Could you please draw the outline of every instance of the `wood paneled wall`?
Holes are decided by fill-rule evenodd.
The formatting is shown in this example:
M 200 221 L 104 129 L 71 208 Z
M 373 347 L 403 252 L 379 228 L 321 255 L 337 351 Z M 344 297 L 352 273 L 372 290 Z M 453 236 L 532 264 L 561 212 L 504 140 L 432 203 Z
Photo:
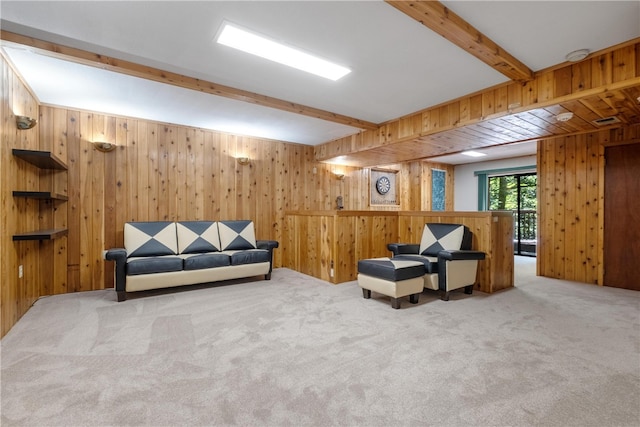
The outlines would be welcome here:
M 555 278 L 602 285 L 604 274 L 604 162 L 605 146 L 623 143 L 640 143 L 640 125 L 635 125 L 611 130 L 546 140 L 538 142 L 538 198 L 539 214 L 537 271 L 538 275 Z
M 8 331 L 39 296 L 113 287 L 112 264 L 102 259 L 103 250 L 123 245 L 123 225 L 125 221 L 164 220 L 225 219 L 247 218 L 255 221 L 257 237 L 282 241 L 285 210 L 335 210 L 336 196 L 343 195 L 345 210 L 369 210 L 369 170 L 330 164 L 315 161 L 312 147 L 284 142 L 232 135 L 200 129 L 41 105 L 30 93 L 2 57 L 2 145 L 1 149 L 2 227 L 1 258 L 2 296 L 2 336 Z M 412 209 L 429 205 L 430 186 L 422 191 L 419 186 L 428 176 L 431 167 L 447 170 L 447 201 L 453 203 L 453 167 L 416 162 L 398 165 L 400 205 L 376 209 Z M 42 171 L 12 156 L 11 148 L 21 148 L 51 151 L 68 164 L 68 172 Z M 68 235 L 51 241 L 13 242 L 11 236 L 17 232 L 49 227 L 69 228 Z M 26 199 L 14 199 L 10 192 L 16 189 L 35 190 L 54 190 L 68 194 L 68 202 L 42 202 Z M 39 117 L 39 124 L 30 131 L 16 131 L 14 112 Z M 115 143 L 118 148 L 108 153 L 99 152 L 92 143 L 97 141 Z M 275 251 L 275 265 L 280 267 L 285 246 Z M 234 158 L 239 156 L 247 156 L 252 160 L 248 166 L 239 165 Z M 24 265 L 24 278 L 17 279 L 18 265 Z M 335 178 L 337 173 L 346 175 L 342 181 Z
M 283 232 L 286 211 L 319 211 L 335 209 L 335 197 L 343 195 L 345 210 L 369 210 L 369 170 L 316 162 L 313 147 L 227 134 L 186 127 L 40 105 L 11 68 L 5 58 L 1 56 L 2 122 L 0 153 L 0 188 L 2 237 L 0 243 L 0 332 L 4 336 L 39 296 L 112 287 L 112 267 L 101 258 L 103 249 L 123 245 L 123 223 L 127 221 L 166 219 L 172 220 L 249 218 L 256 222 L 257 237 L 282 241 L 282 247 L 275 251 L 276 266 L 281 266 L 284 251 Z M 602 225 L 594 225 L 593 218 L 602 216 L 603 160 L 601 154 L 603 145 L 638 137 L 637 127 L 540 142 L 539 148 L 540 220 L 539 275 L 602 284 Z M 447 170 L 447 211 L 453 207 L 453 167 L 419 162 L 398 164 L 400 204 L 385 210 L 410 211 L 430 209 L 430 171 L 434 168 Z M 42 171 L 10 155 L 12 148 L 50 150 L 68 164 L 68 172 Z M 51 241 L 12 242 L 14 233 L 46 227 L 68 227 L 68 236 Z M 16 189 L 67 192 L 68 202 L 39 202 L 35 200 L 13 198 L 11 192 Z M 39 124 L 32 130 L 18 131 L 15 126 L 15 113 L 39 117 Z M 92 144 L 95 140 L 118 144 L 116 150 L 109 153 L 98 152 Z M 249 156 L 251 165 L 239 166 L 234 156 Z M 24 266 L 24 278 L 18 278 L 18 265 Z M 345 174 L 345 180 L 336 180 L 334 173 Z
M 356 280 L 358 260 L 363 259 L 388 256 L 387 243 L 396 241 L 398 220 L 398 213 L 390 211 L 337 211 L 291 211 L 286 213 L 283 241 L 283 266 L 335 284 Z
M 485 252 L 487 258 L 479 264 L 476 289 L 489 293 L 514 286 L 513 225 L 513 214 L 501 212 L 427 212 L 323 211 L 287 212 L 285 219 L 284 249 L 283 266 L 299 271 L 335 284 L 357 280 L 357 260 L 391 256 L 386 244 L 396 242 L 417 243 L 421 240 L 424 224 L 428 222 L 465 224 L 474 234 L 473 249 Z
M 0 57 L 0 68 L 1 117 L 2 121 L 0 149 L 0 203 L 2 211 L 0 216 L 1 226 L 0 255 L 0 336 L 4 336 L 8 331 L 36 300 L 40 295 L 40 257 L 41 245 L 37 242 L 12 242 L 13 233 L 38 229 L 41 217 L 43 221 L 49 221 L 49 211 L 44 203 L 34 199 L 12 198 L 12 190 L 40 190 L 40 169 L 12 156 L 12 148 L 39 150 L 38 129 L 16 130 L 15 115 L 25 115 L 38 118 L 38 104 L 36 99 L 25 87 L 4 58 Z M 19 278 L 18 265 L 23 265 L 23 277 Z M 40 210 L 41 202 L 43 206 L 42 214 Z M 43 186 L 42 191 L 49 190 Z

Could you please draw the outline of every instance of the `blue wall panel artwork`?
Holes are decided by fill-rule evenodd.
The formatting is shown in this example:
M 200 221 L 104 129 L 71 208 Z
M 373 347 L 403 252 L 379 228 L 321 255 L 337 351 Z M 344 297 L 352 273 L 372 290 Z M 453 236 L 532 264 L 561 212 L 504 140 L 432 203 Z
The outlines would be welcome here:
M 433 169 L 432 172 L 432 211 L 445 211 L 445 171 Z

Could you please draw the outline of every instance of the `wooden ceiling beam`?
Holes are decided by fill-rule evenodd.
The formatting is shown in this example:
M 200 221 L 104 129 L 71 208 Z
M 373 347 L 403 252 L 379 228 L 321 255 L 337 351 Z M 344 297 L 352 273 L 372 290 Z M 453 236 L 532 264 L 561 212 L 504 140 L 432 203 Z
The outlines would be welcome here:
M 275 109 L 367 130 L 376 130 L 380 127 L 374 123 L 307 106 L 203 80 L 178 74 L 155 68 L 118 59 L 29 37 L 6 31 L 0 30 L 0 38 L 4 43 L 28 46 L 42 54 L 57 58 L 124 74 L 201 92 Z
M 401 0 L 384 0 L 389 4 L 442 36 L 514 81 L 525 82 L 533 79 L 533 72 L 529 68 L 448 8 L 438 1 L 431 1 L 417 0 L 413 1 Z

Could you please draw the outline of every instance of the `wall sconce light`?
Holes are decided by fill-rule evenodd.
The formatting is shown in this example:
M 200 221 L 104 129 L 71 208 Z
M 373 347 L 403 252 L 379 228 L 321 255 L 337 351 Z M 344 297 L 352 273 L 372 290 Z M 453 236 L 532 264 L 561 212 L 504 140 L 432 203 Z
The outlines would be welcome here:
M 337 180 L 344 180 L 345 176 L 346 175 L 342 174 L 336 173 L 335 176 Z
M 245 166 L 243 165 L 247 165 L 250 163 L 250 159 L 247 157 L 238 157 L 236 159 L 238 163 L 239 164 Z
M 104 142 L 93 142 L 93 144 L 98 151 L 104 152 L 108 152 L 113 151 L 116 147 L 116 145 L 112 143 Z
M 33 128 L 37 123 L 37 119 L 36 119 L 26 116 L 18 115 L 20 116 L 16 116 L 16 120 L 17 128 L 21 130 L 25 130 Z

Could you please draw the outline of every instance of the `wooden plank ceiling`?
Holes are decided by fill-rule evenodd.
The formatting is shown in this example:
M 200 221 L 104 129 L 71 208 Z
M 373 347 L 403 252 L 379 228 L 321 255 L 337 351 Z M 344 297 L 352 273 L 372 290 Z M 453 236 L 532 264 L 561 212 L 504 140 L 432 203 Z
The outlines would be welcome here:
M 460 126 L 454 124 L 453 128 L 405 140 L 400 139 L 391 143 L 384 142 L 374 147 L 348 154 L 344 153 L 330 159 L 318 157 L 323 161 L 335 161 L 345 165 L 362 167 L 381 166 L 408 161 L 434 158 L 439 156 L 506 144 L 535 140 L 562 135 L 579 134 L 613 127 L 640 123 L 640 84 L 622 89 L 605 91 L 549 106 L 519 112 Z M 421 0 L 407 1 L 384 0 L 389 4 L 424 25 L 516 82 L 524 84 L 534 79 L 536 75 L 529 68 L 467 22 L 439 2 Z M 562 123 L 556 119 L 559 113 L 573 113 L 573 119 Z M 618 122 L 599 123 L 593 121 L 614 116 Z M 632 62 L 640 69 L 640 51 Z M 322 152 L 320 146 L 316 153 Z
M 434 157 L 458 152 L 557 136 L 584 133 L 624 125 L 640 124 L 640 86 L 634 86 L 629 88 L 606 92 L 550 106 L 503 116 L 421 137 L 369 149 L 352 154 L 341 156 L 340 163 L 352 166 L 365 167 L 385 165 L 420 159 L 427 160 Z M 574 115 L 571 120 L 564 122 L 557 121 L 556 115 L 572 111 Z M 593 121 L 609 117 L 617 117 L 618 123 L 599 125 Z

